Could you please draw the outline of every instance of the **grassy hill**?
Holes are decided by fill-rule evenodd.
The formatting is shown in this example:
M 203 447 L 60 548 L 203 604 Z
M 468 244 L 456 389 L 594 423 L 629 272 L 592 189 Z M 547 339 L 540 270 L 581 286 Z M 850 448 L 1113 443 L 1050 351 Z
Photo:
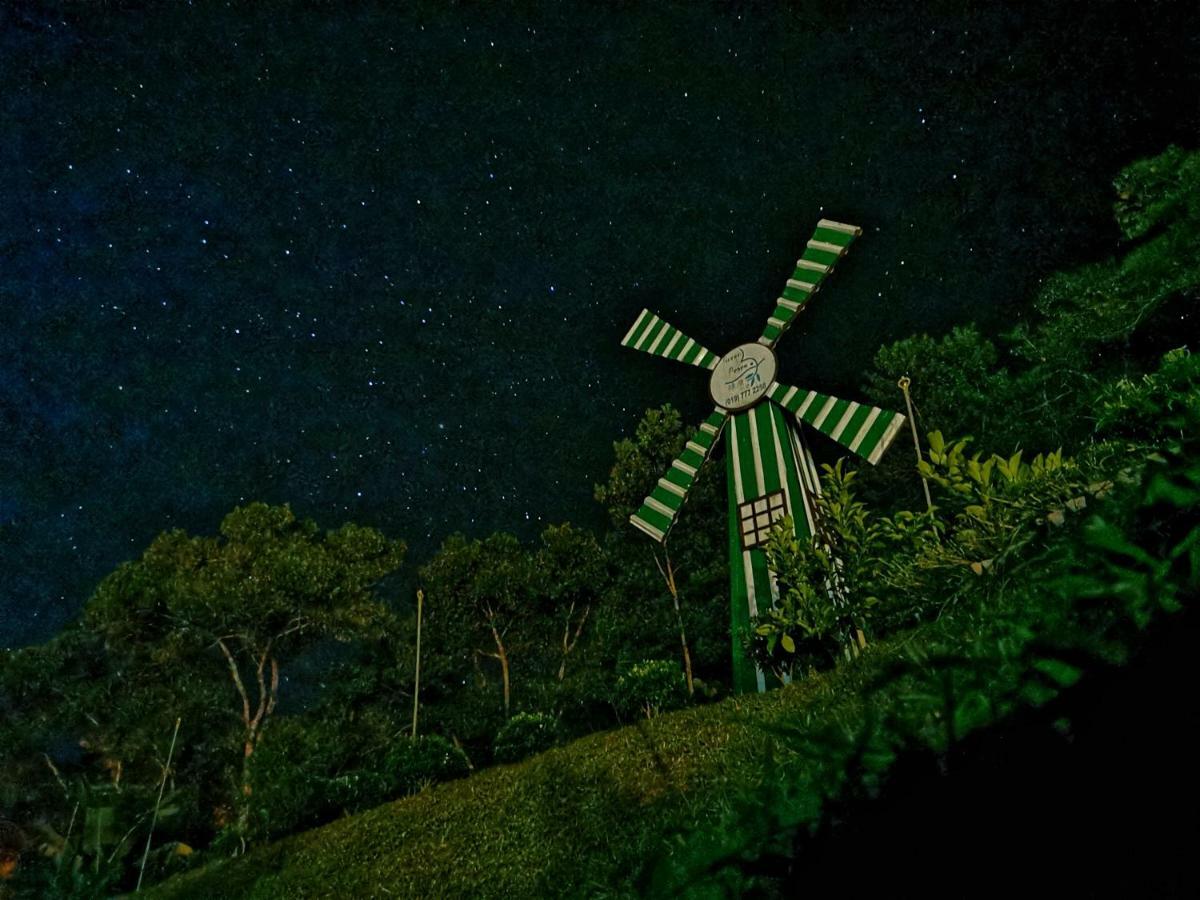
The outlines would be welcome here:
M 158 898 L 377 896 L 495 896 L 516 897 L 630 892 L 646 860 L 658 852 L 664 835 L 680 827 L 718 825 L 727 803 L 762 781 L 774 742 L 768 728 L 801 716 L 819 715 L 830 720 L 856 716 L 856 689 L 877 670 L 884 653 L 879 651 L 856 664 L 767 695 L 742 698 L 665 715 L 627 727 L 586 737 L 516 765 L 497 767 L 262 848 L 241 859 L 222 862 L 172 880 L 149 895 Z
M 1098 675 L 1045 656 L 1028 618 L 1007 619 L 1008 628 L 982 629 L 962 617 L 872 648 L 863 658 L 779 691 L 686 710 L 586 738 L 512 766 L 497 767 L 386 805 L 175 878 L 148 893 L 158 899 L 463 896 L 492 897 L 679 895 L 690 885 L 702 897 L 738 893 L 755 884 L 738 860 L 753 859 L 782 833 L 808 842 L 825 832 L 844 841 L 842 832 L 828 830 L 831 817 L 869 820 L 900 797 L 899 820 L 887 828 L 886 841 L 903 836 L 905 824 L 925 838 L 920 810 L 935 795 L 963 789 L 954 783 L 913 797 L 894 771 L 923 756 L 935 761 L 931 783 L 945 782 L 947 760 L 991 758 L 993 767 L 958 779 L 964 783 L 983 778 L 996 811 L 1005 806 L 998 774 L 1032 727 L 1037 768 L 1047 746 L 1065 748 L 1063 699 L 1122 670 L 1099 664 Z M 1024 797 L 1014 818 L 1031 830 L 1054 805 L 1052 794 L 1038 794 L 1048 809 L 1031 808 Z M 1121 775 L 1110 775 L 1106 808 L 1119 806 Z M 1049 768 L 1036 781 L 1035 793 L 1058 777 Z M 939 866 L 948 874 L 952 863 L 943 856 Z M 981 733 L 989 744 L 971 747 Z

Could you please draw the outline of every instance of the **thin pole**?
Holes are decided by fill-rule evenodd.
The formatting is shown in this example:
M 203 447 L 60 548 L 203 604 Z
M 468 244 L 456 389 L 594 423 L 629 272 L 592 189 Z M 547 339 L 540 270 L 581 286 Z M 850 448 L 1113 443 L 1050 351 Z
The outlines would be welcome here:
M 417 620 L 416 653 L 412 731 L 412 737 L 415 741 L 417 734 L 419 696 L 421 637 L 422 614 L 424 594 L 422 589 L 417 589 Z
M 145 867 L 151 847 L 152 837 L 165 787 L 165 783 L 169 772 L 177 737 L 181 722 L 181 718 L 177 718 L 167 760 L 160 783 L 160 789 L 158 794 L 143 856 L 140 867 L 138 880 L 134 892 L 140 892 L 140 887 L 143 879 Z
M 663 545 L 665 566 L 659 562 L 656 552 L 654 555 L 655 561 L 666 583 L 667 588 L 672 599 L 680 634 L 682 651 L 684 661 L 686 681 L 689 697 L 694 696 L 694 683 L 691 656 L 680 609 L 678 593 L 674 575 L 674 570 L 664 541 Z
M 913 439 L 916 456 L 918 463 L 922 460 L 922 454 L 915 422 L 915 416 L 909 392 L 911 381 L 907 376 L 902 376 L 897 383 L 904 396 Z M 927 479 L 922 474 L 921 479 L 928 510 L 932 512 L 933 508 L 930 491 Z

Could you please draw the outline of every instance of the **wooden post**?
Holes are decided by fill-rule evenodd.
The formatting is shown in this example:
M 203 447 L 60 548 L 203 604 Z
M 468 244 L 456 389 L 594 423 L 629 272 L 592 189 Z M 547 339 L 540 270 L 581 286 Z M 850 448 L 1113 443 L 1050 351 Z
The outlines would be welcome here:
M 144 874 L 144 869 L 150 852 L 152 837 L 156 822 L 172 760 L 177 737 L 181 722 L 181 718 L 177 718 L 167 760 L 163 769 L 163 773 L 146 844 L 139 871 L 139 875 L 134 893 L 139 892 Z
M 417 589 L 417 620 L 416 653 L 414 688 L 414 697 L 412 727 L 412 739 L 416 739 L 417 733 L 419 698 L 420 661 L 421 645 L 421 631 L 424 594 L 422 589 Z
M 915 421 L 915 417 L 909 391 L 911 380 L 906 376 L 902 376 L 897 383 L 904 396 L 918 463 L 922 460 L 922 456 Z M 928 510 L 932 512 L 933 506 L 927 479 L 922 474 L 921 478 Z

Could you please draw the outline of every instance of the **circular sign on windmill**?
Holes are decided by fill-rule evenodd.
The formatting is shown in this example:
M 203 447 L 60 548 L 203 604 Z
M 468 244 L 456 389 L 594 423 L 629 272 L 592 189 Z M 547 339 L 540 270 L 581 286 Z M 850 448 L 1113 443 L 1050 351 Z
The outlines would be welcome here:
M 767 390 L 775 380 L 777 369 L 777 361 L 772 349 L 758 343 L 746 343 L 738 346 L 728 352 L 718 361 L 710 380 L 710 394 L 715 403 L 727 411 L 740 411 L 752 406 L 765 396 Z

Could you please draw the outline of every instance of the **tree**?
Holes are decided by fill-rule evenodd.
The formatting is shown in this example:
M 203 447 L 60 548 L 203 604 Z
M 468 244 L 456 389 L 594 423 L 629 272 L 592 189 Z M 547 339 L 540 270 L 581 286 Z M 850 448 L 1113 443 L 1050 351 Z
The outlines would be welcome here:
M 617 628 L 638 627 L 642 632 L 626 636 L 628 662 L 669 652 L 668 643 L 656 639 L 677 631 L 690 689 L 693 656 L 689 633 L 698 649 L 694 657 L 702 664 L 724 672 L 728 664 L 728 579 L 724 482 L 719 461 L 711 460 L 693 486 L 667 544 L 660 547 L 631 527 L 627 521 L 682 449 L 688 436 L 679 413 L 668 404 L 645 412 L 633 436 L 614 443 L 614 462 L 606 482 L 595 486 L 594 497 L 605 506 L 615 527 L 606 551 L 623 561 L 617 576 L 622 609 L 614 603 L 611 615 L 628 619 L 605 624 Z M 648 613 L 655 584 L 665 584 L 672 606 L 674 628 L 658 626 Z M 639 610 L 637 617 L 628 618 L 628 607 Z M 644 633 L 657 628 L 658 634 Z
M 593 605 L 600 598 L 606 576 L 604 554 L 593 535 L 565 523 L 558 526 L 550 525 L 541 536 L 541 546 L 534 559 L 539 594 L 550 604 L 553 622 L 562 622 L 561 649 L 557 677 L 558 682 L 564 681 L 568 657 L 575 650 Z
M 625 530 L 630 515 L 639 507 L 643 499 L 675 458 L 683 449 L 686 437 L 680 413 L 668 403 L 659 408 L 646 410 L 636 428 L 634 437 L 621 439 L 613 444 L 614 462 L 607 481 L 594 487 L 594 498 L 605 507 L 614 526 Z
M 139 561 L 126 563 L 102 582 L 84 610 L 83 627 L 102 636 L 116 672 L 128 671 L 137 683 L 173 688 L 159 702 L 200 690 L 218 672 L 224 672 L 226 698 L 233 687 L 237 741 L 240 745 L 242 794 L 251 792 L 248 764 L 278 703 L 282 666 L 326 638 L 342 641 L 374 636 L 389 619 L 389 613 L 374 593 L 379 581 L 400 567 L 405 547 L 372 529 L 349 525 L 322 535 L 313 521 L 296 519 L 289 507 L 254 503 L 234 510 L 222 521 L 218 537 L 191 537 L 179 529 L 159 535 Z M 244 806 L 238 824 L 243 827 L 248 810 Z
M 871 400 L 885 408 L 891 408 L 902 402 L 897 380 L 906 375 L 912 380 L 911 394 L 920 416 L 919 426 L 924 430 L 938 429 L 951 433 L 977 434 L 993 430 L 999 423 L 995 418 L 1005 410 L 996 403 L 1008 390 L 1006 372 L 996 369 L 998 354 L 997 348 L 972 325 L 957 328 L 937 339 L 924 334 L 910 337 L 880 348 L 875 355 L 873 367 L 866 377 L 865 392 Z
M 428 623 L 431 636 L 430 652 L 463 665 L 474 665 L 482 683 L 487 683 L 479 664 L 480 658 L 492 658 L 500 665 L 504 716 L 509 717 L 511 705 L 512 654 L 522 643 L 516 629 L 531 616 L 534 573 L 529 555 L 513 535 L 496 533 L 483 540 L 470 540 L 459 534 L 449 537 L 435 556 L 420 572 L 428 600 Z

